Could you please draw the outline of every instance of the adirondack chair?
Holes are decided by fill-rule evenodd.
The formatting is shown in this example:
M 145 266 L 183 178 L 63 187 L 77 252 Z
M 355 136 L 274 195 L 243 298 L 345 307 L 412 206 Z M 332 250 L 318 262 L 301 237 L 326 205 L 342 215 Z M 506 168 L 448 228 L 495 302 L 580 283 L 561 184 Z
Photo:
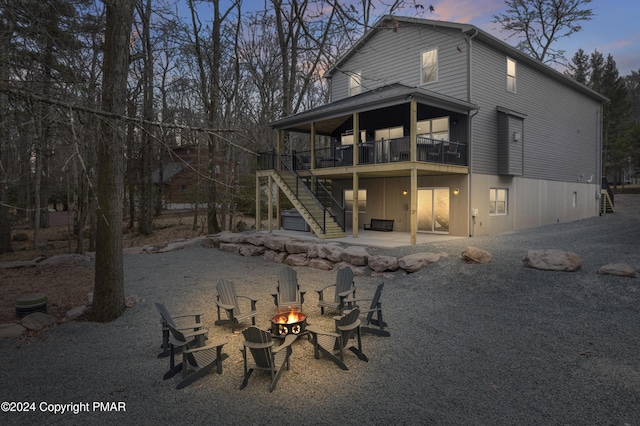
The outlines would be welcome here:
M 360 327 L 362 332 L 367 332 L 385 337 L 389 337 L 390 333 L 384 329 L 387 327 L 387 323 L 383 321 L 381 301 L 381 297 L 384 287 L 384 283 L 380 283 L 377 287 L 374 295 L 372 299 L 349 298 L 345 299 L 348 308 L 356 307 L 360 308 L 359 304 L 363 302 L 370 302 L 368 309 L 361 309 L 361 312 L 364 316 L 364 326 Z M 376 326 L 377 328 L 368 327 L 370 325 Z
M 301 311 L 306 291 L 301 291 L 297 279 L 297 274 L 296 270 L 288 266 L 283 266 L 278 272 L 278 285 L 276 289 L 276 293 L 272 293 L 276 307 L 297 307 Z
M 292 351 L 291 344 L 296 340 L 297 336 L 292 334 L 287 335 L 284 341 L 280 346 L 274 347 L 274 341 L 271 334 L 256 327 L 252 326 L 243 331 L 244 339 L 242 351 L 244 362 L 244 376 L 239 388 L 241 389 L 245 388 L 251 375 L 254 370 L 260 370 L 269 371 L 271 376 L 270 393 L 274 390 L 283 371 L 290 369 L 290 358 Z M 253 359 L 253 363 L 249 363 L 247 350 L 248 348 Z
M 237 295 L 233 281 L 221 279 L 218 283 L 216 287 L 218 295 L 215 301 L 217 308 L 217 318 L 216 325 L 231 324 L 231 331 L 234 332 L 235 328 L 235 324 L 249 318 L 252 320 L 252 325 L 255 325 L 255 318 L 257 314 L 256 307 L 257 299 L 246 296 Z M 249 300 L 251 306 L 249 312 L 243 313 L 240 308 L 240 298 Z M 221 317 L 221 308 L 226 311 L 227 319 L 223 320 Z
M 321 309 L 321 314 L 324 314 L 326 308 L 338 310 L 342 316 L 345 305 L 344 300 L 351 295 L 351 297 L 355 298 L 355 288 L 353 279 L 354 275 L 352 269 L 347 267 L 338 271 L 335 284 L 328 285 L 321 289 L 315 291 L 318 293 L 319 301 L 318 305 Z M 333 287 L 334 289 L 333 298 L 325 300 L 325 291 Z
M 334 317 L 335 323 L 335 332 L 327 332 L 313 325 L 308 325 L 306 329 L 311 334 L 311 340 L 314 346 L 314 355 L 315 359 L 319 359 L 320 352 L 344 370 L 349 370 L 344 361 L 344 350 L 349 349 L 361 360 L 368 362 L 368 358 L 362 351 L 360 327 L 361 321 L 359 320 L 360 310 L 356 308 L 349 311 L 346 311 L 344 315 Z M 357 345 L 352 341 L 357 338 Z
M 222 348 L 227 342 L 222 340 L 203 346 L 198 346 L 193 340 L 190 344 L 186 335 L 181 331 L 175 328 L 171 325 L 168 325 L 170 332 L 170 342 L 172 346 L 179 346 L 184 347 L 183 351 L 182 370 L 182 380 L 177 384 L 176 389 L 182 389 L 198 379 L 215 367 L 218 374 L 222 374 L 222 360 L 229 357 L 222 353 Z
M 158 358 L 166 357 L 170 355 L 169 340 L 169 329 L 168 324 L 169 324 L 183 331 L 196 331 L 204 328 L 204 326 L 201 322 L 202 313 L 193 313 L 177 315 L 172 316 L 163 304 L 156 302 L 155 307 L 161 316 L 162 336 L 162 343 L 161 345 L 162 351 L 158 356 Z M 182 318 L 193 318 L 193 320 L 186 322 Z M 176 324 L 175 320 L 179 320 L 180 326 Z M 206 334 L 204 334 L 204 338 L 206 339 Z

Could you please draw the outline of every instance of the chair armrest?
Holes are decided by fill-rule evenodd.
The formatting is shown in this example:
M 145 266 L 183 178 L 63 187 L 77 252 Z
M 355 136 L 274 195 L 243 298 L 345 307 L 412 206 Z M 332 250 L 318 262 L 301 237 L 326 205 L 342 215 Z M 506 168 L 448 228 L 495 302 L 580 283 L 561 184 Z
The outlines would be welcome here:
M 338 294 L 339 297 L 344 298 L 350 294 L 355 294 L 356 287 L 352 287 L 347 291 L 339 293 Z
M 272 353 L 278 353 L 281 349 L 289 347 L 293 342 L 297 339 L 298 335 L 288 334 L 285 338 L 284 342 L 279 346 L 273 349 L 272 348 Z
M 358 320 L 350 324 L 342 326 L 337 326 L 338 330 L 343 331 L 353 330 L 354 329 L 360 326 L 361 322 L 362 321 Z
M 335 282 L 334 284 L 330 284 L 320 289 L 314 290 L 319 293 L 320 293 L 327 289 L 331 287 L 335 287 Z
M 247 299 L 254 303 L 260 300 L 258 299 L 256 299 L 248 296 L 238 295 L 237 296 L 238 298 L 242 298 Z
M 205 336 L 208 334 L 208 330 L 206 329 L 198 329 L 200 330 L 195 330 L 191 332 L 185 332 L 181 333 L 183 334 L 185 338 L 194 337 L 202 335 L 206 335 Z
M 235 309 L 235 306 L 233 305 L 224 304 L 221 302 L 217 300 L 214 300 L 214 301 L 218 307 L 220 307 L 224 309 L 229 310 Z
M 204 350 L 208 350 L 221 347 L 228 343 L 228 341 L 219 341 L 212 343 L 205 346 L 194 348 L 187 349 L 182 352 L 184 353 L 191 353 L 200 351 Z
M 245 340 L 243 343 L 243 346 L 246 347 L 253 349 L 263 349 L 268 348 L 274 345 L 274 341 L 266 342 L 259 342 L 261 343 L 255 342 L 250 342 Z
M 340 337 L 340 334 L 333 332 L 326 331 L 312 325 L 308 325 L 306 328 L 306 331 L 311 332 L 309 333 L 315 334 L 331 336 L 336 337 Z
M 174 320 L 178 318 L 195 317 L 196 322 L 199 323 L 200 321 L 200 317 L 204 315 L 203 313 L 186 313 L 184 314 L 176 315 L 172 315 L 172 317 Z

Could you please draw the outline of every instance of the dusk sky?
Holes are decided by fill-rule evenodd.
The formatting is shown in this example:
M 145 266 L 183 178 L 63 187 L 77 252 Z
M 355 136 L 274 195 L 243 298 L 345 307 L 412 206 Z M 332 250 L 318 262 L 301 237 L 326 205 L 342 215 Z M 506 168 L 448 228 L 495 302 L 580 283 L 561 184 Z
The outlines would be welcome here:
M 640 0 L 593 0 L 588 6 L 594 13 L 592 20 L 583 22 L 581 31 L 568 38 L 561 39 L 555 47 L 566 50 L 565 56 L 569 61 L 580 47 L 589 55 L 597 50 L 603 54 L 605 58 L 611 53 L 616 63 L 621 76 L 629 75 L 632 71 L 640 72 L 640 26 L 637 21 L 640 16 Z M 437 0 L 430 3 L 435 9 L 434 13 L 425 15 L 424 18 L 472 24 L 512 45 L 518 44 L 514 39 L 509 39 L 506 33 L 500 33 L 498 25 L 493 23 L 493 15 L 506 10 L 504 0 Z
M 565 56 L 569 61 L 578 49 L 582 48 L 588 56 L 597 49 L 606 58 L 609 53 L 615 60 L 621 76 L 640 71 L 640 26 L 637 21 L 640 16 L 640 0 L 593 0 L 587 7 L 591 8 L 594 14 L 592 20 L 584 22 L 582 31 L 558 42 L 555 47 L 565 50 Z M 507 10 L 504 0 L 416 0 L 426 8 L 431 4 L 435 10 L 434 14 L 426 11 L 422 18 L 472 24 L 506 42 L 511 45 L 517 44 L 516 39 L 509 39 L 506 33 L 500 33 L 497 24 L 492 23 L 493 15 Z M 243 9 L 248 10 L 265 6 L 265 0 L 243 0 Z M 340 0 L 343 5 L 358 4 L 358 1 Z M 408 10 L 405 16 L 411 16 L 412 10 Z M 380 14 L 385 12 L 379 8 Z

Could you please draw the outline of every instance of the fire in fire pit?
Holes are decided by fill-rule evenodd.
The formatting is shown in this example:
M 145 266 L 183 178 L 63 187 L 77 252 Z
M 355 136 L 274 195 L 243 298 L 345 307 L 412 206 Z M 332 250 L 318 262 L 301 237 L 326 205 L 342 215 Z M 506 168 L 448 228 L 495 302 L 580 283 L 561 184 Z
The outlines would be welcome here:
M 294 334 L 297 335 L 305 331 L 306 323 L 306 315 L 299 311 L 292 309 L 276 314 L 271 320 L 271 330 L 272 334 L 283 336 L 290 334 Z

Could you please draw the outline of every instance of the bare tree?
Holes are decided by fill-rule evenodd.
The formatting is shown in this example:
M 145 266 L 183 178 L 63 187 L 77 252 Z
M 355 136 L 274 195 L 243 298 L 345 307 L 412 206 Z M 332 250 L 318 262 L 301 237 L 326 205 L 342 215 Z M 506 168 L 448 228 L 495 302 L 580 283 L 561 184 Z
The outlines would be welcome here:
M 11 227 L 9 215 L 7 161 L 7 155 L 9 150 L 10 126 L 9 128 L 10 117 L 8 93 L 0 90 L 0 254 L 13 251 L 11 243 Z M 14 33 L 15 24 L 14 5 L 12 0 L 1 0 L 0 25 L 0 83 L 5 84 L 9 79 L 9 51 Z
M 506 12 L 494 15 L 494 23 L 500 24 L 502 31 L 508 32 L 521 40 L 516 47 L 544 64 L 565 63 L 564 51 L 552 47 L 559 39 L 569 37 L 582 29 L 581 22 L 590 20 L 594 15 L 591 9 L 585 7 L 591 3 L 591 0 L 504 0 L 507 7 Z
M 97 245 L 95 265 L 95 276 L 94 297 L 91 318 L 96 321 L 110 321 L 120 316 L 124 310 L 124 281 L 122 251 L 122 221 L 123 171 L 124 157 L 123 152 L 125 128 L 124 122 L 105 118 L 102 122 L 102 132 L 98 152 L 98 176 Z M 134 0 L 103 0 L 106 7 L 106 26 L 104 48 L 102 110 L 124 116 L 126 104 L 126 90 L 130 56 L 129 51 L 129 42 L 133 18 Z

